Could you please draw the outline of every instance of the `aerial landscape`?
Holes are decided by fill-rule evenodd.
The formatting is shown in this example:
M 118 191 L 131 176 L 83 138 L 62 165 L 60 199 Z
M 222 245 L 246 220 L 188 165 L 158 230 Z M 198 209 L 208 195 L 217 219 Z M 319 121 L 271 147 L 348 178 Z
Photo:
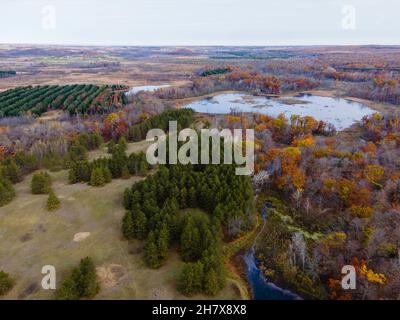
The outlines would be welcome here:
M 400 300 L 400 45 L 373 44 L 328 45 L 135 45 L 11 44 L 0 41 L 0 300 L 187 300 Z M 207 143 L 207 159 L 183 144 L 207 129 L 246 132 L 239 150 L 254 150 L 251 174 L 237 174 L 238 163 L 216 164 Z M 167 160 L 156 164 L 149 162 L 149 151 L 154 142 L 149 135 L 157 129 L 158 142 L 168 141 Z M 179 158 L 192 159 L 184 163 L 173 163 L 173 138 L 171 122 L 181 131 L 175 141 Z M 229 150 L 225 141 L 220 145 L 218 140 L 217 155 L 225 160 Z M 43 278 L 53 268 L 57 278 Z M 353 271 L 355 278 L 343 279 Z

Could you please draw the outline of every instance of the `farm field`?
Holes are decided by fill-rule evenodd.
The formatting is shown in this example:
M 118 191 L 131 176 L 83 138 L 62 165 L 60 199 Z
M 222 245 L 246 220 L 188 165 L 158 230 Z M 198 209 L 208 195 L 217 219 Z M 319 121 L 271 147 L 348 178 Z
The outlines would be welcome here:
M 118 86 L 71 85 L 65 86 L 51 86 L 21 87 L 5 91 L 0 94 L 0 113 L 3 117 L 16 116 L 29 113 L 38 116 L 50 110 L 56 110 L 61 108 L 71 114 L 98 113 L 105 113 L 117 108 L 121 108 L 126 102 L 123 90 L 124 87 Z

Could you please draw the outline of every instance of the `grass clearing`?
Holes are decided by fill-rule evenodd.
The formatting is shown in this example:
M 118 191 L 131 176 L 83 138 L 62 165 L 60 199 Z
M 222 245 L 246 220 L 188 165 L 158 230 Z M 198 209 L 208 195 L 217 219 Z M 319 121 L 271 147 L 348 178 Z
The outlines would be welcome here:
M 147 148 L 154 142 L 149 142 L 145 140 L 142 141 L 127 143 L 127 148 L 126 153 L 128 156 L 133 153 L 135 153 L 146 152 Z M 108 149 L 107 144 L 103 144 L 99 149 L 93 150 L 88 152 L 88 160 L 91 161 L 99 158 L 106 157 L 111 157 L 111 154 L 108 153 Z
M 25 177 L 24 181 L 16 185 L 17 197 L 9 204 L 0 209 L 0 240 L 2 244 L 0 248 L 0 269 L 10 273 L 16 282 L 14 287 L 3 299 L 53 299 L 55 292 L 43 290 L 41 286 L 41 270 L 44 265 L 54 265 L 57 272 L 57 285 L 61 282 L 73 267 L 77 265 L 81 259 L 87 256 L 92 257 L 104 278 L 102 289 L 96 299 L 187 299 L 176 291 L 176 279 L 182 263 L 177 252 L 171 252 L 169 259 L 164 266 L 157 270 L 150 269 L 144 265 L 142 257 L 143 241 L 123 241 L 120 229 L 121 220 L 125 210 L 122 206 L 122 196 L 124 189 L 143 178 L 133 177 L 128 180 L 119 179 L 101 188 L 95 188 L 84 184 L 68 185 L 67 180 L 68 173 L 66 170 L 50 174 L 53 180 L 53 188 L 61 202 L 61 208 L 55 212 L 48 212 L 45 207 L 48 195 L 32 195 L 30 191 L 30 183 L 32 175 Z M 235 286 L 229 283 L 214 299 L 236 299 L 240 298 Z M 90 231 L 90 236 L 79 242 L 73 242 L 74 234 Z M 140 143 L 129 148 L 131 153 Z M 195 299 L 204 299 L 206 296 L 194 296 Z

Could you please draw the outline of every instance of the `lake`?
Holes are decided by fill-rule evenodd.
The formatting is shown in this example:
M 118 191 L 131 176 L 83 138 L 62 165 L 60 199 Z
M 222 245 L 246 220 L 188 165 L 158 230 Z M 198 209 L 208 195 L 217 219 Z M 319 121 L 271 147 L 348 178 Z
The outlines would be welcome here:
M 329 97 L 305 94 L 289 97 L 284 97 L 279 99 L 261 96 L 257 96 L 241 93 L 227 93 L 192 102 L 184 107 L 190 108 L 197 112 L 213 114 L 229 114 L 232 110 L 242 112 L 260 113 L 275 117 L 282 113 L 288 118 L 292 115 L 311 116 L 317 120 L 321 120 L 333 124 L 338 131 L 345 129 L 351 126 L 356 122 L 361 120 L 365 116 L 378 112 L 363 104 L 345 99 L 341 98 Z
M 127 96 L 136 94 L 140 92 L 153 92 L 159 89 L 164 88 L 170 87 L 170 85 L 149 85 L 145 86 L 139 86 L 130 88 L 126 93 Z

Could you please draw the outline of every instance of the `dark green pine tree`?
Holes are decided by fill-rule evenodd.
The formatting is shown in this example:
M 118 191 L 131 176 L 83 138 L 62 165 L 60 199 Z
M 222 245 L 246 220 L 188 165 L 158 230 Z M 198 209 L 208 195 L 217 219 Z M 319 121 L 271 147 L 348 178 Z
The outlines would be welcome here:
M 195 294 L 195 286 L 193 280 L 194 276 L 193 263 L 185 263 L 179 276 L 177 285 L 178 291 L 187 296 L 191 296 L 191 295 Z
M 127 165 L 124 165 L 122 168 L 121 175 L 122 179 L 129 179 L 130 177 L 130 173 Z
M 135 210 L 134 213 L 135 211 L 134 218 L 135 216 L 134 222 L 135 234 L 138 239 L 142 240 L 146 238 L 147 234 L 147 218 L 145 214 L 140 210 Z
M 158 248 L 156 242 L 155 236 L 153 231 L 151 231 L 148 236 L 147 242 L 144 248 L 144 255 L 145 261 L 148 266 L 152 268 L 159 268 L 161 265 L 161 261 L 160 263 Z
M 180 243 L 180 250 L 182 258 L 185 262 L 198 260 L 200 253 L 200 247 L 201 241 L 200 234 L 198 229 L 195 225 L 192 218 L 189 216 L 187 220 L 181 236 Z
M 179 203 L 179 205 L 181 209 L 186 208 L 188 207 L 187 202 L 187 197 L 188 197 L 187 193 L 187 189 L 184 187 L 183 187 L 180 192 Z
M 56 299 L 61 300 L 76 300 L 82 298 L 91 299 L 95 297 L 100 290 L 100 284 L 96 273 L 96 269 L 94 263 L 92 259 L 87 257 L 80 261 L 79 266 L 73 269 L 70 276 L 66 279 L 65 279 L 56 293 Z
M 168 227 L 166 223 L 165 224 L 164 222 L 159 231 L 157 241 L 157 246 L 159 254 L 159 258 L 161 262 L 165 261 L 168 257 L 169 251 L 169 232 Z
M 203 292 L 203 277 L 204 279 L 203 265 L 200 261 L 195 263 L 185 263 L 179 277 L 177 286 L 179 291 L 186 296 L 190 296 L 199 293 Z
M 122 223 L 122 232 L 125 239 L 133 239 L 135 235 L 135 229 L 134 222 L 132 217 L 132 213 L 129 211 L 128 210 L 124 216 Z
M 79 270 L 79 278 L 76 280 L 78 292 L 80 297 L 91 299 L 99 293 L 100 289 L 100 284 L 97 277 L 95 265 L 92 259 L 87 257 L 80 261 Z
M 148 164 L 146 159 L 140 159 L 138 163 L 138 174 L 142 176 L 145 176 L 147 172 L 148 168 Z
M 204 275 L 204 291 L 207 295 L 214 296 L 221 289 L 220 287 L 220 283 L 219 278 L 216 272 L 212 269 L 208 270 Z
M 190 208 L 195 208 L 197 205 L 197 193 L 195 187 L 191 186 L 188 193 L 188 198 L 187 203 Z
M 131 188 L 126 188 L 123 195 L 123 205 L 125 209 L 129 210 L 133 207 L 131 205 L 132 193 Z

